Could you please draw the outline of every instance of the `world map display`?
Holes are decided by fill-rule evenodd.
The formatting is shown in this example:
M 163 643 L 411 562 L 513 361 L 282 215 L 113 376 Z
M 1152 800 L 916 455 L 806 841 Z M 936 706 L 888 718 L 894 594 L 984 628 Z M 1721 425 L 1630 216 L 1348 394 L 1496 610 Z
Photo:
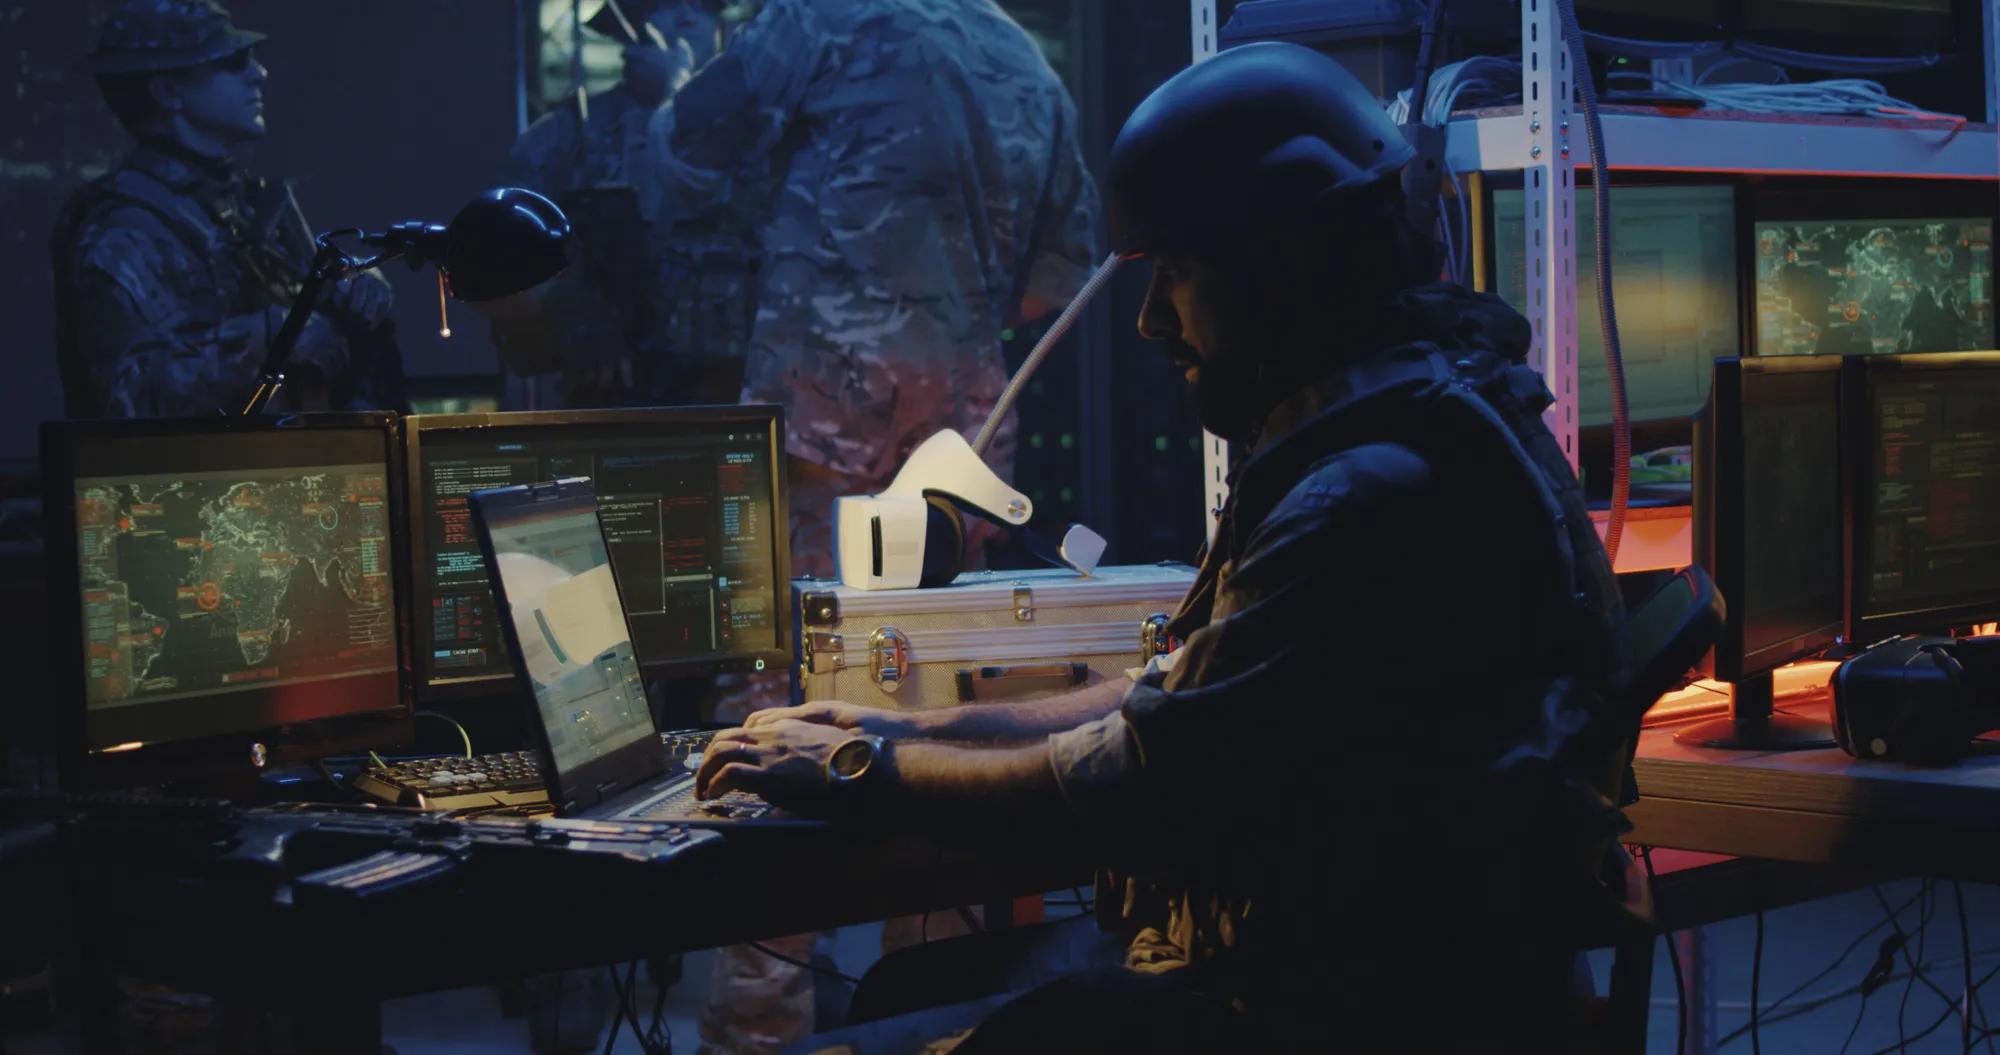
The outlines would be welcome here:
M 300 680 L 394 671 L 397 661 L 386 479 L 381 466 L 353 465 L 77 480 L 75 487 L 86 652 L 87 702 L 97 707 L 283 684 Z
M 1938 219 L 1756 224 L 1758 352 L 1780 355 L 1910 353 L 1983 349 L 1993 346 L 1991 223 L 1986 221 Z

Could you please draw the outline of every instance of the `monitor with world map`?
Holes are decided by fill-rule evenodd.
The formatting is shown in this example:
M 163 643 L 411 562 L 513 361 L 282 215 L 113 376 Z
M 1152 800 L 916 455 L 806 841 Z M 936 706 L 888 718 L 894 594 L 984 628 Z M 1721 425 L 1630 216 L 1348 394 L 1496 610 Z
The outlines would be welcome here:
M 348 715 L 404 708 L 399 675 L 397 562 L 392 530 L 395 475 L 393 420 L 386 415 L 341 415 L 288 427 L 230 421 L 62 423 L 44 430 L 50 514 L 52 596 L 63 606 L 87 746 L 98 751 L 303 725 Z
M 1749 235 L 1754 271 L 1753 345 L 1758 355 L 1857 355 L 1933 353 L 1992 349 L 1995 342 L 1992 238 L 1994 218 L 1990 184 L 1967 195 L 1958 185 L 1940 182 L 1936 187 L 1895 186 L 1834 191 L 1768 191 L 1757 196 Z

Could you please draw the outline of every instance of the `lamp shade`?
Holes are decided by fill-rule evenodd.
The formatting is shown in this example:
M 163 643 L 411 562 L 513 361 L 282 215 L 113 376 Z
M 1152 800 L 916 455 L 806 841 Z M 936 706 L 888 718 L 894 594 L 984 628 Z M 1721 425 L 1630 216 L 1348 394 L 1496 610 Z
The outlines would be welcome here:
M 444 251 L 439 266 L 453 297 L 468 302 L 488 301 L 539 285 L 569 266 L 573 251 L 570 223 L 558 206 L 538 193 L 520 188 L 502 188 L 485 192 L 462 208 L 446 229 Z

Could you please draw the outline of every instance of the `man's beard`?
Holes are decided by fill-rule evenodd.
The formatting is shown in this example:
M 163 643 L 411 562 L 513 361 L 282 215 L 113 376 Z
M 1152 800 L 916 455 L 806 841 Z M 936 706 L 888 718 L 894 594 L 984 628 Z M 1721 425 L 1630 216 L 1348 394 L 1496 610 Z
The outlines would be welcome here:
M 1233 444 L 1246 445 L 1252 442 L 1272 404 L 1268 386 L 1250 372 L 1231 362 L 1200 358 L 1189 348 L 1177 343 L 1171 350 L 1178 364 L 1195 366 L 1197 373 L 1190 385 L 1190 394 L 1196 417 L 1205 430 Z

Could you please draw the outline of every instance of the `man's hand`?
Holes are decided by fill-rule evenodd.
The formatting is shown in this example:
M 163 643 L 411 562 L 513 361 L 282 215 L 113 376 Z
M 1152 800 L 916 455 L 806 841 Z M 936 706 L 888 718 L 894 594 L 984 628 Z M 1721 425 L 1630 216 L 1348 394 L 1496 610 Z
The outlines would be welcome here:
M 370 270 L 341 282 L 341 308 L 348 318 L 369 329 L 379 326 L 389 317 L 389 309 L 396 304 L 396 295 L 389 288 L 389 280 Z
M 793 707 L 770 708 L 753 713 L 744 722 L 746 728 L 755 729 L 779 722 L 803 722 L 894 739 L 909 739 L 925 735 L 924 712 L 897 711 L 837 701 L 824 701 Z
M 805 811 L 822 804 L 830 794 L 825 764 L 835 748 L 855 734 L 827 725 L 791 720 L 780 720 L 718 733 L 709 744 L 696 778 L 697 798 L 714 799 L 733 789 L 758 794 L 778 806 Z

